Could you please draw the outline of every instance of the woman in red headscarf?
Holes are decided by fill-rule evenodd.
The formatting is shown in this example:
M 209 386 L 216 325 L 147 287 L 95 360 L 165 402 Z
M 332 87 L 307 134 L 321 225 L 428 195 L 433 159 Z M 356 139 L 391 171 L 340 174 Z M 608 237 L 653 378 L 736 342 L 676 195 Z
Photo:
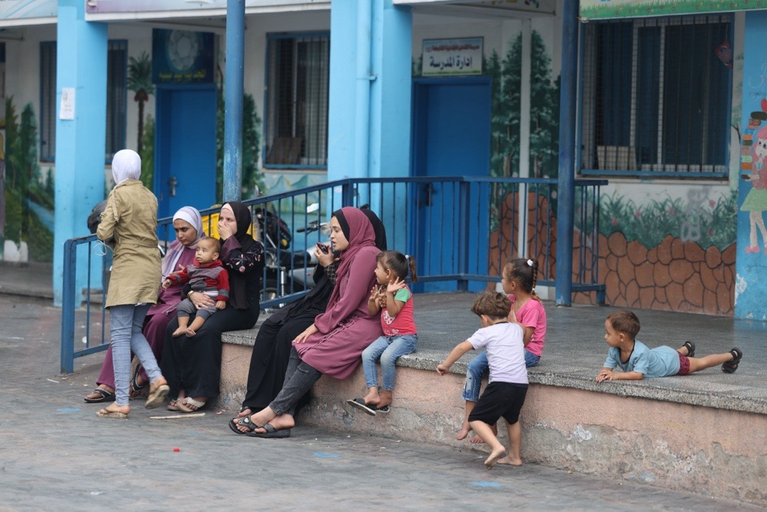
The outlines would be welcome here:
M 230 427 L 235 433 L 258 437 L 288 437 L 294 424 L 295 408 L 299 400 L 323 374 L 339 379 L 348 378 L 361 362 L 361 353 L 373 340 L 382 335 L 380 319 L 369 314 L 367 304 L 369 293 L 375 279 L 376 257 L 380 251 L 375 245 L 376 239 L 374 227 L 366 215 L 358 208 L 346 207 L 333 213 L 330 225 L 332 231 L 330 237 L 334 250 L 340 253 L 340 262 L 337 272 L 337 280 L 325 312 L 316 317 L 314 323 L 294 340 L 283 388 L 269 406 L 254 414 L 229 422 Z

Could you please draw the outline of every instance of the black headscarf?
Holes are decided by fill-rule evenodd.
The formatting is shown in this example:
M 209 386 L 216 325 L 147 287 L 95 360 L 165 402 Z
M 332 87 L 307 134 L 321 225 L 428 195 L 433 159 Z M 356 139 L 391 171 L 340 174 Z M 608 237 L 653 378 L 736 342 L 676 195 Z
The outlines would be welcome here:
M 239 201 L 231 201 L 224 204 L 224 206 L 229 205 L 233 212 L 237 226 L 237 230 L 233 236 L 236 238 L 240 245 L 242 252 L 248 252 L 256 242 L 251 235 L 246 232 L 251 228 L 252 216 L 249 208 Z M 247 285 L 247 278 L 243 273 L 235 271 L 229 271 L 230 294 L 229 303 L 236 309 L 246 309 L 248 305 L 246 289 Z M 221 240 L 222 246 L 225 240 Z
M 375 233 L 375 246 L 382 251 L 387 251 L 387 239 L 385 227 L 379 217 L 369 208 L 364 207 L 360 209 L 368 218 L 373 226 Z

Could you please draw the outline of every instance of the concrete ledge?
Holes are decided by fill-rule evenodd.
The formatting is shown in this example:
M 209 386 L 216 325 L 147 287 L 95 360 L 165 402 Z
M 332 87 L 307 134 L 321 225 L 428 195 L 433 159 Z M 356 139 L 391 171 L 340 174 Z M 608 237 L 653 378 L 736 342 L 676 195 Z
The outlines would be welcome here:
M 532 383 L 522 412 L 523 432 L 522 457 L 527 462 L 606 477 L 615 476 L 660 487 L 767 505 L 767 415 L 719 409 L 697 404 L 684 405 L 654 398 L 658 391 L 640 386 L 622 387 L 625 391 L 649 394 L 646 398 L 607 392 L 603 388 L 581 389 L 563 386 L 566 379 L 554 379 L 546 372 L 530 372 L 536 381 L 555 380 L 558 384 Z M 435 443 L 482 451 L 484 447 L 454 440 L 464 418 L 464 404 L 460 397 L 466 364 L 457 363 L 449 375 L 440 378 L 434 370 L 433 355 L 415 354 L 403 359 L 397 374 L 397 385 L 391 413 L 372 417 L 344 403 L 349 398 L 361 396 L 366 387 L 361 367 L 349 379 L 342 381 L 324 377 L 314 386 L 312 403 L 301 411 L 298 423 L 346 433 L 367 434 L 411 441 Z M 224 348 L 226 371 L 222 372 L 222 401 L 237 407 L 244 396 L 250 351 L 249 346 L 226 344 Z M 592 386 L 583 379 L 572 378 L 571 382 L 586 387 Z
M 545 358 L 539 367 L 528 369 L 529 383 L 568 388 L 627 397 L 639 398 L 697 406 L 767 415 L 767 400 L 761 397 L 749 396 L 748 389 L 735 385 L 729 386 L 723 394 L 722 385 L 706 389 L 706 385 L 700 381 L 700 375 L 631 381 L 597 383 L 592 373 L 581 370 L 561 371 L 550 369 Z M 222 383 L 225 375 L 237 374 L 243 371 L 246 377 L 253 344 L 262 320 L 251 330 L 225 332 L 223 336 L 224 350 L 230 363 L 239 367 L 225 370 L 222 366 Z M 415 353 L 401 357 L 397 362 L 398 367 L 420 370 L 435 371 L 436 366 L 444 360 L 449 352 L 445 350 L 420 350 Z M 465 375 L 467 362 L 471 359 L 466 356 L 451 368 L 452 373 Z M 247 360 L 243 370 L 235 361 L 243 358 Z M 245 348 L 235 354 L 227 345 Z M 223 402 L 227 403 L 231 400 L 224 397 Z M 222 395 L 226 394 L 222 386 Z

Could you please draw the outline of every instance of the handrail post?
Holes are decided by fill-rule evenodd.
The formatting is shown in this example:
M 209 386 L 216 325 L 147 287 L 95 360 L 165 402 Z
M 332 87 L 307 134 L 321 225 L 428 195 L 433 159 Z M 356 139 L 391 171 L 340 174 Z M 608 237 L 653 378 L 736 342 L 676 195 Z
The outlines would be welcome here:
M 471 183 L 463 180 L 459 182 L 459 223 L 458 258 L 458 264 L 459 274 L 468 275 L 469 248 L 468 235 L 470 227 L 469 225 L 470 209 L 470 189 Z M 457 283 L 458 290 L 463 292 L 468 291 L 468 279 L 459 279 Z
M 61 372 L 66 373 L 72 373 L 74 364 L 74 352 L 75 294 L 74 286 L 75 280 L 75 261 L 74 254 L 77 248 L 72 239 L 65 241 L 63 256 L 64 257 L 63 276 L 62 304 L 61 337 Z
M 354 188 L 353 183 L 351 179 L 346 179 L 342 185 L 342 206 L 354 206 Z

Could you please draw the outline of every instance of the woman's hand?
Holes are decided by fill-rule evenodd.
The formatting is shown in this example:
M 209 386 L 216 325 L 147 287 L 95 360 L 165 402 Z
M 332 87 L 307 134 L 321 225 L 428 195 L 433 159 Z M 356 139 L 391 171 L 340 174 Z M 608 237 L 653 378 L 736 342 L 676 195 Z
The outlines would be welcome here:
M 215 305 L 215 301 L 210 297 L 204 293 L 196 292 L 190 292 L 188 296 L 197 309 L 201 309 L 207 307 L 211 307 Z
M 234 225 L 220 221 L 218 227 L 218 231 L 221 239 L 225 240 L 231 237 L 236 231 L 236 225 Z
M 296 337 L 293 341 L 293 343 L 304 343 L 308 337 L 315 333 L 320 332 L 319 331 L 315 324 L 312 324 L 304 331 Z
M 324 268 L 336 261 L 338 261 L 333 252 L 329 248 L 327 253 L 319 249 L 319 243 L 315 248 L 314 256 L 316 257 L 320 265 Z

